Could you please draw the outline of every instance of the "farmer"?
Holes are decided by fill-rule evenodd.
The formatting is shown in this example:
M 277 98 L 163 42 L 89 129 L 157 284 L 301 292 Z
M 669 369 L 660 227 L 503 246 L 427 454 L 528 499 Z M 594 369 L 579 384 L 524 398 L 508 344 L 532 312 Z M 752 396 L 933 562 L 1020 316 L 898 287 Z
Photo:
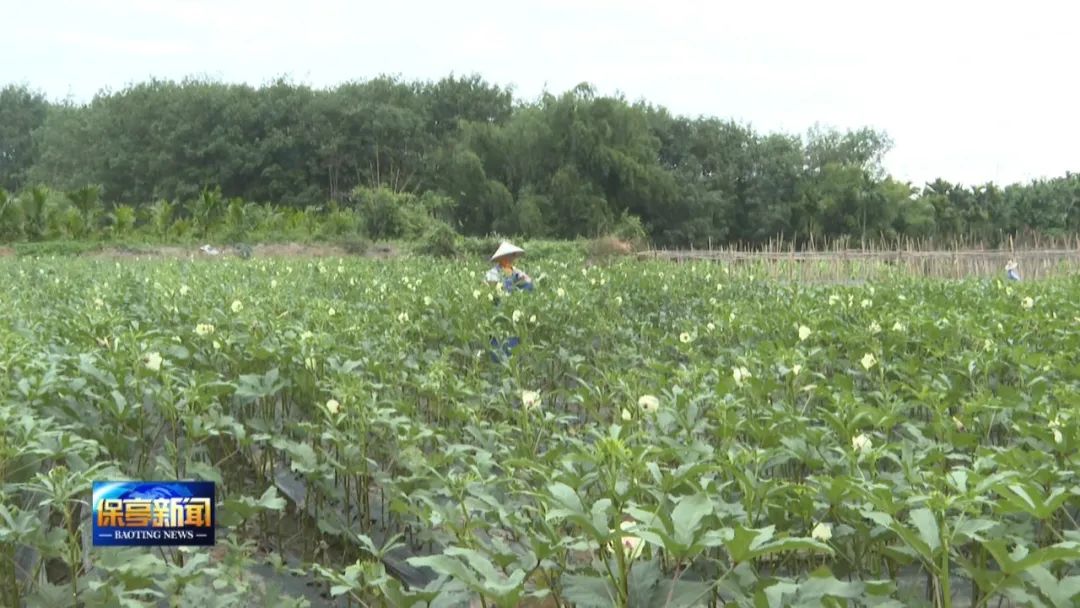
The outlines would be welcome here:
M 1018 272 L 1018 266 L 1015 261 L 1010 259 L 1007 263 L 1005 268 L 1008 279 L 1014 281 L 1019 281 L 1021 278 Z
M 502 284 L 503 289 L 508 293 L 512 293 L 515 288 L 531 292 L 533 288 L 533 281 L 527 274 L 514 267 L 514 262 L 524 254 L 524 250 L 507 242 L 503 242 L 489 260 L 495 264 L 488 272 L 485 277 L 485 281 L 490 285 Z M 493 336 L 490 342 L 493 348 L 500 349 L 504 358 L 509 358 L 512 349 L 520 343 L 520 337 L 512 336 L 502 342 Z M 498 362 L 500 358 L 496 352 L 492 352 L 491 357 L 494 362 Z M 499 305 L 499 298 L 495 299 L 495 305 Z
M 514 287 L 532 292 L 533 286 L 532 280 L 528 275 L 514 267 L 514 262 L 524 254 L 524 250 L 504 241 L 489 260 L 495 264 L 489 271 L 485 277 L 486 282 L 492 285 L 502 282 L 506 292 L 511 293 Z

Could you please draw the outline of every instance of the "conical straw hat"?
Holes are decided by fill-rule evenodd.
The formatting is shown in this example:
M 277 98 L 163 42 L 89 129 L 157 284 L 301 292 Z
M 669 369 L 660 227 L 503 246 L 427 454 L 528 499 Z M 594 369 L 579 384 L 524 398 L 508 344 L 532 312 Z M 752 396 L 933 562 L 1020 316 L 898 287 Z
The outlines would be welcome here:
M 497 250 L 489 260 L 493 261 L 506 256 L 516 254 L 523 254 L 524 250 L 507 242 L 503 242 L 498 248 Z

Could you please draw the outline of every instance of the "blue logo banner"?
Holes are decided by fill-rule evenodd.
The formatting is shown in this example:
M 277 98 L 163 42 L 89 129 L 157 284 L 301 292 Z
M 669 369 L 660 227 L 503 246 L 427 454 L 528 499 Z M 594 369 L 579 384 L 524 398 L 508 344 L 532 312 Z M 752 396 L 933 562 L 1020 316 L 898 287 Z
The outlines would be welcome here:
M 93 546 L 211 546 L 215 544 L 215 486 L 214 482 L 196 481 L 94 481 L 92 492 Z

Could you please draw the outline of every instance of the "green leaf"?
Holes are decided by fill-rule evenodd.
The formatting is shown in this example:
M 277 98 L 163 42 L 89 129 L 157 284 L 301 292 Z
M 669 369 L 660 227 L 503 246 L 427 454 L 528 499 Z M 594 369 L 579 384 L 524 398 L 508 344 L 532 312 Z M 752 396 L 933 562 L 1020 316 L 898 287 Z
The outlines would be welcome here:
M 672 513 L 672 524 L 675 537 L 683 546 L 690 546 L 698 535 L 698 530 L 702 519 L 713 512 L 713 503 L 706 494 L 701 493 L 681 498 Z
M 548 493 L 557 500 L 560 505 L 576 514 L 584 514 L 585 510 L 580 499 L 575 491 L 567 485 L 561 482 L 557 482 L 548 486 Z
M 940 532 L 937 521 L 933 513 L 929 510 L 925 508 L 911 510 L 910 519 L 917 529 L 920 538 L 927 546 L 931 552 L 936 552 L 941 546 Z
M 617 603 L 614 599 L 618 596 L 606 579 L 597 577 L 580 575 L 564 575 L 562 578 L 563 598 L 574 604 L 575 608 L 610 608 Z

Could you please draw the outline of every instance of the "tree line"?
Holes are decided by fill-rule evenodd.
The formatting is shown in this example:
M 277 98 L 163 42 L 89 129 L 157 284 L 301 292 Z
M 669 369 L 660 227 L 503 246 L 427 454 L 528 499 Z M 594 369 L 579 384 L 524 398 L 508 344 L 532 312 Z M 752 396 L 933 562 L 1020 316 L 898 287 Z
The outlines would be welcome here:
M 598 94 L 587 84 L 529 101 L 515 100 L 511 91 L 475 75 L 420 82 L 383 77 L 320 90 L 282 80 L 260 87 L 200 80 L 142 82 L 116 92 L 102 91 L 86 104 L 53 101 L 25 85 L 6 85 L 0 97 L 0 239 L 35 239 L 46 233 L 92 231 L 104 224 L 125 229 L 140 223 L 167 233 L 176 221 L 205 229 L 209 221 L 246 221 L 235 214 L 349 213 L 360 219 L 341 229 L 402 236 L 418 217 L 446 224 L 462 235 L 504 234 L 533 238 L 571 238 L 601 234 L 629 225 L 641 225 L 655 244 L 674 246 L 763 242 L 780 236 L 793 241 L 890 238 L 949 239 L 960 237 L 992 242 L 1024 230 L 1059 235 L 1080 230 L 1080 174 L 1004 186 L 988 183 L 971 187 L 939 180 L 919 186 L 892 178 L 880 164 L 892 143 L 886 134 L 869 128 L 843 132 L 813 128 L 807 134 L 761 133 L 728 119 L 680 117 L 657 105 Z

